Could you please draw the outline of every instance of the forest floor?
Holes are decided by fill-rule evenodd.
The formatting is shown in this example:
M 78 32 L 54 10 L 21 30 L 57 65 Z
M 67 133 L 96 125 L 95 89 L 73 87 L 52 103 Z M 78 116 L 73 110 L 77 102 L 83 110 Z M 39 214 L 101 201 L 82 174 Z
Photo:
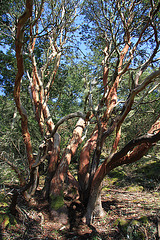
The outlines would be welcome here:
M 36 239 L 52 240 L 85 239 L 99 240 L 103 239 L 110 240 L 108 239 L 119 240 L 127 239 L 134 240 L 155 240 L 160 239 L 160 186 L 159 181 L 160 165 L 160 161 L 149 161 L 147 164 L 143 161 L 138 171 L 135 164 L 131 167 L 127 166 L 116 169 L 104 180 L 102 190 L 102 202 L 105 213 L 105 217 L 100 219 L 95 217 L 91 226 L 89 227 L 82 223 L 79 226 L 75 231 L 70 231 L 69 224 L 63 221 L 63 217 L 57 221 L 53 221 L 50 217 L 48 209 L 48 203 L 44 201 L 39 204 L 34 206 L 34 201 L 32 206 L 26 204 L 21 197 L 18 202 L 17 209 L 19 214 L 19 218 L 14 218 L 9 212 L 8 208 L 12 191 L 12 186 L 9 184 L 4 184 L 0 185 L 0 221 L 1 225 L 0 232 L 0 239 L 4 240 L 19 239 L 29 240 Z M 38 198 L 42 197 L 37 193 Z

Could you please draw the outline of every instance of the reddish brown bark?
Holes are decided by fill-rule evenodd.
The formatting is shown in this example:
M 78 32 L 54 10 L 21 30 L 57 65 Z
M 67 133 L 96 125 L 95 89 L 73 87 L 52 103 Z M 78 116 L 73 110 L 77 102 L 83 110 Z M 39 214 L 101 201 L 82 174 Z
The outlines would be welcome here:
M 97 139 L 98 135 L 98 130 L 96 130 L 94 134 L 91 137 L 86 143 L 83 148 L 80 155 L 79 168 L 79 170 L 78 175 L 80 188 L 83 192 L 83 190 L 87 189 L 88 185 L 89 175 L 89 167 L 91 155 L 92 151 L 96 148 Z
M 44 197 L 47 198 L 49 197 L 50 184 L 53 177 L 55 173 L 59 163 L 60 144 L 61 139 L 59 134 L 55 132 L 54 137 L 50 138 L 48 145 L 48 160 L 49 160 L 47 176 L 46 175 L 45 183 L 44 187 L 43 192 Z
M 32 15 L 32 2 L 31 0 L 27 0 L 26 3 L 26 8 L 23 14 L 23 15 L 20 16 L 18 20 L 17 26 L 16 43 L 15 41 L 16 48 L 17 71 L 17 73 L 15 81 L 14 92 L 14 96 L 16 105 L 21 117 L 21 123 L 23 136 L 24 142 L 26 146 L 27 156 L 30 170 L 34 160 L 33 158 L 31 141 L 30 136 L 28 129 L 28 123 L 27 114 L 24 108 L 21 104 L 20 97 L 20 85 L 24 71 L 23 57 L 22 52 L 23 40 L 24 26 L 27 21 Z

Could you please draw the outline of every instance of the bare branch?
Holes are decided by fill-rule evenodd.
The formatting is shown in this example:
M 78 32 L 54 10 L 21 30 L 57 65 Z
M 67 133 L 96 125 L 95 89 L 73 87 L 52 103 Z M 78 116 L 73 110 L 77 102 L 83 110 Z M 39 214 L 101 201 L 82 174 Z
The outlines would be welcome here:
M 46 100 L 48 100 L 49 96 L 49 92 L 51 87 L 52 86 L 55 79 L 55 77 L 59 67 L 61 55 L 61 52 L 59 52 L 56 57 L 55 64 L 53 71 L 47 84 L 44 91 L 45 91 Z
M 80 112 L 76 112 L 74 113 L 68 114 L 68 115 L 63 117 L 63 118 L 58 121 L 54 128 L 52 132 L 48 137 L 47 135 L 47 139 L 53 136 L 54 136 L 54 135 L 56 132 L 59 126 L 66 121 L 73 118 L 78 117 L 84 119 L 86 119 L 86 115 Z
M 32 27 L 36 24 L 39 19 L 41 15 L 43 10 L 44 0 L 41 0 L 41 2 L 38 13 L 36 17 L 32 23 L 31 24 Z
M 142 143 L 153 144 L 159 141 L 160 139 L 160 129 L 159 129 L 155 131 L 158 131 L 158 133 L 148 134 L 143 136 L 136 139 L 131 140 L 125 147 L 121 149 L 122 150 L 116 153 L 115 154 L 112 158 L 112 161 L 114 161 L 114 159 L 118 159 L 119 157 L 119 159 L 126 155 L 128 152 L 132 151 L 134 147 L 139 145 L 139 147 Z

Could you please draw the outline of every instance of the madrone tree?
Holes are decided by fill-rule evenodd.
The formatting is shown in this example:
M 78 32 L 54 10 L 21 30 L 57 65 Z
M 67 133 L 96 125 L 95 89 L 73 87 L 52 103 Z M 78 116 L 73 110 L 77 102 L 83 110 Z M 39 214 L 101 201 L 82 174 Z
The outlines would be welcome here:
M 160 74 L 159 61 L 159 15 L 160 5 L 158 1 L 131 0 L 127 1 L 122 0 L 112 1 L 104 0 L 86 1 L 79 4 L 77 0 L 39 1 L 26 0 L 25 10 L 18 19 L 15 43 L 16 47 L 17 72 L 14 89 L 14 99 L 21 118 L 22 132 L 26 150 L 30 175 L 29 182 L 20 177 L 21 189 L 14 194 L 11 210 L 15 207 L 17 194 L 23 194 L 28 202 L 33 198 L 38 185 L 39 167 L 47 158 L 48 162 L 46 178 L 43 191 L 44 198 L 48 198 L 50 205 L 50 211 L 53 217 L 55 213 L 64 208 L 67 203 L 67 199 L 71 198 L 69 209 L 76 200 L 83 210 L 81 217 L 85 216 L 87 224 L 91 223 L 93 212 L 103 216 L 103 211 L 100 198 L 101 184 L 105 176 L 113 169 L 124 164 L 129 164 L 140 160 L 160 139 L 160 116 L 157 108 L 150 120 L 147 112 L 143 112 L 142 118 L 148 119 L 148 123 L 139 136 L 135 134 L 126 141 L 127 137 L 120 142 L 124 132 L 126 121 L 132 121 L 133 116 L 136 118 L 136 112 L 142 104 L 150 104 L 147 96 L 154 92 L 159 98 L 159 78 Z M 103 58 L 100 68 L 94 61 L 90 72 L 83 70 L 82 75 L 84 81 L 85 91 L 81 93 L 82 99 L 77 99 L 84 105 L 84 111 L 79 111 L 63 116 L 54 124 L 48 104 L 61 61 L 65 55 L 75 37 L 77 28 L 75 18 L 82 8 L 85 21 L 82 31 L 85 41 L 93 52 L 93 56 L 97 55 L 99 60 Z M 28 120 L 27 113 L 20 100 L 21 92 L 21 82 L 24 75 L 29 81 L 29 88 L 36 120 L 38 123 L 42 138 L 39 143 L 37 156 L 33 155 L 32 144 L 28 127 Z M 58 130 L 61 125 L 71 118 L 78 118 L 77 122 L 73 128 L 73 133 L 63 152 L 60 147 L 61 137 Z M 70 173 L 69 167 L 75 153 L 77 164 L 77 179 Z M 24 66 L 24 57 L 29 59 L 29 64 Z M 136 119 L 140 130 L 142 122 Z M 59 87 L 57 83 L 57 92 Z

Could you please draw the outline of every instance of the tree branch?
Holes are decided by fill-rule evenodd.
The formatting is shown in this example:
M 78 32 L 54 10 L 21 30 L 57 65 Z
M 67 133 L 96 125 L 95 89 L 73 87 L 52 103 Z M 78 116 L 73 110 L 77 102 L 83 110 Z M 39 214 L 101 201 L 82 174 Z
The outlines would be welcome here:
M 134 101 L 135 96 L 140 92 L 157 77 L 160 75 L 160 69 L 156 71 L 155 71 L 146 77 L 144 81 L 134 89 L 132 91 L 129 97 L 124 106 L 124 109 L 123 109 L 121 114 L 120 117 L 118 124 L 119 126 L 120 128 L 120 126 L 123 122 L 125 118 L 131 109 L 132 106 Z
M 86 115 L 81 112 L 74 112 L 76 113 L 67 114 L 69 115 L 65 116 L 57 122 L 53 130 L 49 136 L 47 136 L 47 139 L 53 137 L 56 132 L 59 126 L 65 122 L 66 121 L 73 118 L 78 117 L 84 119 L 86 119 Z

